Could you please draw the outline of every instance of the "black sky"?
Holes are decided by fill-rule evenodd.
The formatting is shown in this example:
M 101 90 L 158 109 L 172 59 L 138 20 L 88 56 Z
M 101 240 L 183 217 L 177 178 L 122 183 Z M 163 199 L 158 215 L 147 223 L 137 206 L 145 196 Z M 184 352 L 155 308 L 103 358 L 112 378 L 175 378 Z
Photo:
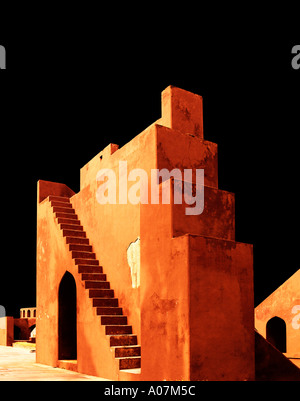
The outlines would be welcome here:
M 299 156 L 300 72 L 291 68 L 291 49 L 296 43 L 297 37 L 270 41 L 270 35 L 256 37 L 224 36 L 219 34 L 218 41 L 194 27 L 193 32 L 170 31 L 156 39 L 144 28 L 127 34 L 126 29 L 114 36 L 95 31 L 91 34 L 85 29 L 75 36 L 67 31 L 57 34 L 28 30 L 17 36 L 1 26 L 0 43 L 7 49 L 7 70 L 0 73 L 1 120 L 1 201 L 2 231 L 0 291 L 0 304 L 5 306 L 8 314 L 17 316 L 19 307 L 35 306 L 36 183 L 40 179 L 64 183 L 78 192 L 80 168 L 111 142 L 123 145 L 160 117 L 160 93 L 169 85 L 174 85 L 201 95 L 204 100 L 204 138 L 218 144 L 219 154 L 219 188 L 236 193 L 236 240 L 254 244 L 255 305 L 260 302 L 299 269 Z

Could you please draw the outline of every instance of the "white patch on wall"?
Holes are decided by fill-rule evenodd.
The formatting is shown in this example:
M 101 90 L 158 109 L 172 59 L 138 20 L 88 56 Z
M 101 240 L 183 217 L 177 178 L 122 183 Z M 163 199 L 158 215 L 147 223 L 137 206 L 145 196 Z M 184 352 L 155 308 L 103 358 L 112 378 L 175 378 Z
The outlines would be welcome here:
M 139 288 L 140 284 L 140 238 L 138 237 L 135 242 L 132 242 L 129 246 L 127 250 L 127 260 L 128 264 L 130 267 L 132 284 L 132 288 Z
M 295 305 L 292 309 L 292 314 L 296 314 L 296 315 L 292 320 L 292 327 L 297 330 L 298 329 L 300 329 L 300 305 Z

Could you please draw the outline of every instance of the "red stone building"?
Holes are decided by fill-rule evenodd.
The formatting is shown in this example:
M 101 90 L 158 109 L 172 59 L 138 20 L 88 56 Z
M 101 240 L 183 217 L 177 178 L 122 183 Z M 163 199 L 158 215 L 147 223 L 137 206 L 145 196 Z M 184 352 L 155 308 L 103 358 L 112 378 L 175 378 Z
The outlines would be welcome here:
M 235 242 L 235 201 L 234 194 L 218 188 L 218 156 L 217 145 L 204 139 L 203 128 L 202 97 L 172 86 L 162 92 L 162 117 L 121 148 L 111 143 L 80 170 L 80 191 L 75 193 L 65 185 L 41 180 L 38 184 L 37 223 L 37 362 L 76 370 L 82 373 L 118 380 L 256 380 L 255 364 L 260 359 L 255 357 L 255 347 L 253 285 L 253 245 Z M 170 177 L 158 186 L 161 192 L 166 186 L 172 190 L 170 202 L 154 204 L 150 202 L 150 179 L 146 191 L 148 202 L 129 202 L 120 191 L 116 191 L 116 204 L 99 204 L 99 196 L 99 170 L 113 171 L 116 181 L 116 188 L 121 189 L 120 162 L 126 162 L 128 192 L 139 180 L 129 179 L 129 173 L 138 169 L 150 177 L 153 169 L 163 170 L 204 169 L 204 213 L 191 215 L 186 213 L 186 208 L 192 208 L 187 199 L 182 204 L 174 202 L 175 189 L 184 179 Z M 192 176 L 192 193 L 197 195 L 197 183 Z M 264 348 L 260 356 L 269 351 Z

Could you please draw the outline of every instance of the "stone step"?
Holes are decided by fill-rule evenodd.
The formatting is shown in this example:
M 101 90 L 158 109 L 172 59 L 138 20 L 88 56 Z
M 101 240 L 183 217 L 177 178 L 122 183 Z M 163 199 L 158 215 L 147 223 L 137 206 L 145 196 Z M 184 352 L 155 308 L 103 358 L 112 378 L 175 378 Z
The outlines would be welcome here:
M 92 299 L 93 303 L 93 306 L 96 307 L 118 307 L 118 298 L 94 298 Z
M 71 224 L 61 223 L 60 226 L 61 229 L 66 229 L 78 231 L 83 231 L 83 226 L 76 224 Z
M 52 201 L 57 201 L 65 203 L 70 203 L 70 199 L 67 197 L 63 197 L 59 196 L 49 195 L 49 199 L 50 203 Z
M 94 252 L 75 251 L 71 251 L 73 260 L 74 259 L 78 259 L 76 258 L 82 259 L 95 260 L 96 258 L 96 256 Z
M 77 360 L 58 360 L 57 365 L 58 368 L 63 369 L 64 369 L 76 372 L 78 371 L 77 366 Z
M 68 229 L 64 229 L 63 232 L 63 236 L 76 237 L 86 238 L 86 234 L 85 231 L 72 230 Z
M 73 214 L 61 212 L 55 212 L 56 219 L 57 218 L 66 218 L 74 220 L 77 220 L 78 219 L 78 215 L 77 214 Z
M 88 238 L 72 237 L 66 237 L 66 243 L 69 244 L 84 244 L 89 245 L 89 240 Z
M 75 259 L 75 264 L 78 265 L 94 265 L 98 266 L 99 265 L 99 261 L 95 259 L 79 258 L 75 258 L 74 261 Z
M 128 325 L 106 325 L 105 327 L 105 331 L 106 335 L 113 335 L 128 334 L 132 334 L 132 326 Z
M 114 290 L 112 289 L 89 289 L 89 297 L 92 298 L 114 298 Z
M 55 206 L 59 207 L 68 208 L 72 208 L 72 207 L 71 203 L 56 201 L 51 201 L 51 206 L 53 207 L 57 207 Z
M 102 266 L 96 265 L 88 265 L 78 264 L 78 273 L 102 273 L 103 271 L 103 270 Z
M 106 281 L 107 277 L 106 274 L 88 273 L 83 273 L 81 276 L 81 278 L 83 281 L 88 280 L 95 282 L 99 281 L 102 282 Z
M 141 357 L 131 357 L 127 358 L 117 358 L 115 359 L 119 360 L 119 368 L 120 370 L 131 369 L 140 368 L 141 366 Z
M 75 214 L 75 210 L 72 208 L 62 207 L 54 206 L 53 208 L 53 212 L 56 213 L 56 212 L 68 214 Z
M 94 288 L 101 289 L 110 289 L 110 282 L 104 280 L 102 281 L 91 281 L 87 280 L 86 282 L 85 280 L 85 289 L 96 289 Z
M 121 315 L 107 315 L 105 316 L 101 316 L 101 324 L 104 325 L 127 325 L 127 316 Z
M 69 250 L 71 251 L 75 251 L 73 250 L 79 251 L 92 252 L 92 247 L 91 245 L 81 244 L 69 244 Z
M 110 345 L 111 347 L 116 346 L 122 346 L 133 345 L 137 345 L 137 336 L 132 334 L 130 336 L 130 334 L 128 335 L 111 335 L 110 338 Z
M 63 218 L 59 217 L 57 222 L 59 223 L 57 224 L 67 224 L 76 225 L 80 225 L 80 221 L 75 219 L 65 218 Z
M 97 307 L 96 310 L 96 314 L 101 316 L 106 315 L 122 315 L 122 312 L 123 314 L 122 308 L 118 307 Z
M 113 347 L 116 359 L 117 358 L 124 357 L 141 356 L 141 348 L 138 344 L 137 346 L 123 346 Z
M 35 350 L 36 348 L 36 344 L 34 342 L 27 340 L 14 340 L 12 344 L 12 347 L 22 348 L 24 349 L 31 350 Z

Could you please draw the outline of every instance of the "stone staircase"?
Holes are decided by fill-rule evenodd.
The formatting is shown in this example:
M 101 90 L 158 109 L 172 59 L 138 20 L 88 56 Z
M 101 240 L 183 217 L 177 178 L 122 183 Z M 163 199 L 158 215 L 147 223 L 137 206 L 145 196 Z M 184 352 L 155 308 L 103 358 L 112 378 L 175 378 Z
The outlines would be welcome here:
M 110 288 L 110 283 L 107 279 L 92 248 L 72 205 L 69 198 L 49 195 L 49 200 L 58 223 L 74 260 L 85 286 L 92 301 L 92 307 L 94 307 L 102 325 L 105 326 L 105 333 L 109 338 L 110 346 L 114 351 L 114 355 L 119 364 L 119 370 L 130 369 L 141 368 L 141 348 L 137 342 L 137 336 L 132 333 L 132 326 L 128 325 L 127 317 L 123 315 L 118 299 L 114 295 L 114 290 Z

